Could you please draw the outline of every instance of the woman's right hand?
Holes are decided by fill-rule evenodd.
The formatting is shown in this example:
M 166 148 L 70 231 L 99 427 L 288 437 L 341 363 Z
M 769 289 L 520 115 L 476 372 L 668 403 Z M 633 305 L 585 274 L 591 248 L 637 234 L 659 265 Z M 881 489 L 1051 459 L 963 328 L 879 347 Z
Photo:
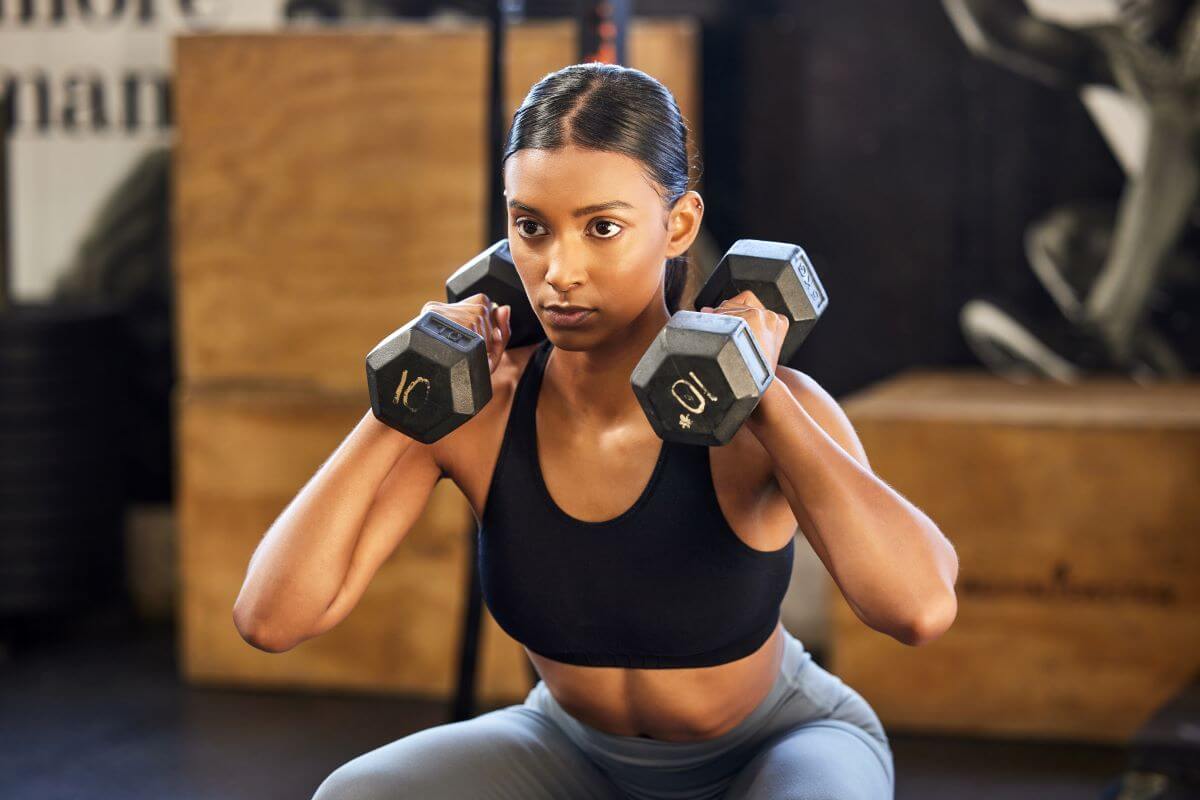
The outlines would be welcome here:
M 511 337 L 510 319 L 511 306 L 495 306 L 484 293 L 477 293 L 454 303 L 448 303 L 429 301 L 421 308 L 421 314 L 432 311 L 480 335 L 485 341 L 487 348 L 490 372 L 494 372 Z

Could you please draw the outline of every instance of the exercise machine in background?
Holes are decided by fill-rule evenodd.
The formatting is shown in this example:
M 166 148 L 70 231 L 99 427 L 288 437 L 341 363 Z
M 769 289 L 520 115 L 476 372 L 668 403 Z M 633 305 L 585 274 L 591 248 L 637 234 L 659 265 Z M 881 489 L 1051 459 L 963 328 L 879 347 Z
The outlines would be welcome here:
M 995 372 L 1011 379 L 1046 378 L 1070 384 L 1090 374 L 1123 373 L 1141 382 L 1185 378 L 1199 368 L 1197 302 L 1200 297 L 1200 260 L 1195 255 L 1200 164 L 1195 145 L 1200 132 L 1200 66 L 1194 56 L 1200 46 L 1200 3 L 1158 0 L 1118 3 L 1111 19 L 1074 25 L 1045 13 L 1070 13 L 1069 3 L 1045 0 L 1027 5 L 1023 0 L 943 0 L 945 11 L 971 52 L 1049 87 L 1078 93 L 1085 100 L 1128 177 L 1117 209 L 1097 212 L 1094 203 L 1057 208 L 1029 227 L 1025 243 L 1029 264 L 1058 309 L 1059 317 L 1036 320 L 1030 309 L 997 298 L 969 300 L 959 314 L 964 336 L 976 355 Z M 1133 110 L 1132 117 L 1108 114 L 1120 109 Z M 1098 91 L 1110 101 L 1097 103 Z

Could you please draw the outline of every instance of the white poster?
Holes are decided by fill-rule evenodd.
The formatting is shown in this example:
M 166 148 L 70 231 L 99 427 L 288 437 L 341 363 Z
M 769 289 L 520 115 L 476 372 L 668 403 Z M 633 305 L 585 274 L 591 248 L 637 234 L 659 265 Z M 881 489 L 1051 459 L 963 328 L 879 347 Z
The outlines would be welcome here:
M 0 85 L 8 101 L 7 132 L 10 286 L 14 301 L 47 300 L 58 276 L 64 271 L 99 203 L 150 146 L 169 145 L 172 136 L 171 99 L 172 36 L 183 31 L 258 30 L 282 27 L 282 0 L 0 0 Z

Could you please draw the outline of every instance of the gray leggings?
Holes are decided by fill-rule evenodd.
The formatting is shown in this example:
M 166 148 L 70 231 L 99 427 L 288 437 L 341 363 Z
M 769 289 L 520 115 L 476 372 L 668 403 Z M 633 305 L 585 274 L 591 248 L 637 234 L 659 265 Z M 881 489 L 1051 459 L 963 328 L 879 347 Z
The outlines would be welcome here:
M 860 694 L 814 662 L 799 640 L 785 630 L 785 648 L 780 671 L 767 697 L 739 725 L 717 738 L 696 742 L 675 742 L 609 734 L 589 726 L 567 714 L 540 680 L 523 702 L 479 715 L 473 719 L 426 728 L 355 758 L 328 775 L 312 800 L 393 800 L 397 798 L 539 800 L 599 799 L 682 800 L 762 798 L 808 800 L 890 800 L 894 793 L 894 766 L 889 742 L 878 717 Z

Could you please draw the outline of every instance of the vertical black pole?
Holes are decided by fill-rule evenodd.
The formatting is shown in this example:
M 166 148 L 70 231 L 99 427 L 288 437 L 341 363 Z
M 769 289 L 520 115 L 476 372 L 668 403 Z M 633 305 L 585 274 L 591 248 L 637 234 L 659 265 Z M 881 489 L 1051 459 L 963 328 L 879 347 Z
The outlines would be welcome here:
M 9 189 L 8 170 L 9 116 L 5 97 L 0 96 L 0 312 L 9 304 L 11 299 L 11 291 L 10 272 L 11 274 L 9 227 Z
M 490 23 L 491 54 L 489 76 L 488 133 L 490 164 L 488 218 L 486 246 L 504 237 L 507 231 L 507 213 L 503 196 L 503 184 L 500 165 L 502 159 L 507 117 L 504 94 L 505 72 L 505 31 L 508 20 L 519 18 L 523 10 L 523 3 L 512 0 L 498 0 L 491 4 L 489 9 Z
M 489 173 L 488 180 L 484 247 L 506 236 L 507 218 L 500 167 L 506 130 L 506 111 L 504 99 L 505 30 L 507 18 L 518 19 L 523 12 L 523 3 L 518 0 L 498 0 L 488 5 L 488 16 L 490 40 L 489 83 L 486 112 L 486 129 Z M 473 527 L 466 532 L 468 566 L 467 592 L 461 636 L 457 688 L 451 711 L 451 721 L 457 722 L 473 718 L 476 712 L 476 684 L 479 646 L 481 637 L 482 598 L 478 568 L 477 528 Z
M 580 62 L 598 62 L 618 64 L 627 64 L 626 36 L 632 11 L 632 0 L 601 0 L 597 2 L 588 0 L 580 4 L 579 46 Z

